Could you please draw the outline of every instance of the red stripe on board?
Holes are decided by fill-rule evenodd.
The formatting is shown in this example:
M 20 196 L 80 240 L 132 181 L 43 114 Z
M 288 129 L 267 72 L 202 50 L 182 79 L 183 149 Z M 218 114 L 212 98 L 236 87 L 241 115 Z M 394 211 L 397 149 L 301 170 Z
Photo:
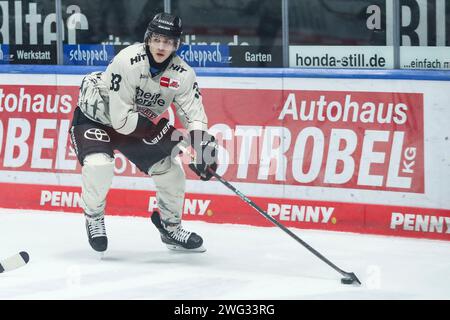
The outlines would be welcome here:
M 450 210 L 365 204 L 318 201 L 306 201 L 295 199 L 276 199 L 257 197 L 251 199 L 264 210 L 286 226 L 300 228 L 350 232 L 431 239 L 450 240 Z M 257 226 L 272 226 L 270 222 L 236 196 L 195 194 L 187 194 L 183 214 L 184 220 L 198 220 L 213 223 L 226 223 L 243 224 Z M 73 187 L 7 184 L 0 184 L 0 207 L 39 210 L 47 210 L 73 212 L 83 212 L 79 207 L 80 199 L 80 188 Z M 111 189 L 108 195 L 107 214 L 112 215 L 148 217 L 156 207 L 155 192 L 148 191 Z

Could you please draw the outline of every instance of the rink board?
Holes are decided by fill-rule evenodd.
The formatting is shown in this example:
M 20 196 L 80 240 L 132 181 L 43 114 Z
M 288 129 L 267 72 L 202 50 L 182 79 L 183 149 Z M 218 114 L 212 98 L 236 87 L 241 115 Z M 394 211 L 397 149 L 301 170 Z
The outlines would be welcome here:
M 450 117 L 450 82 L 439 79 L 390 79 L 389 75 L 372 77 L 359 74 L 358 80 L 346 74 L 340 78 L 325 75 L 313 77 L 292 71 L 253 71 L 236 69 L 231 74 L 200 71 L 198 80 L 209 121 L 211 133 L 215 134 L 221 144 L 219 173 L 275 218 L 291 227 L 307 228 L 450 240 L 450 130 L 448 124 Z M 0 207 L 39 209 L 79 212 L 80 169 L 68 139 L 71 114 L 76 104 L 79 84 L 84 75 L 52 74 L 5 74 L 0 74 Z M 184 210 L 184 218 L 215 223 L 238 223 L 260 226 L 270 225 L 261 216 L 217 181 L 200 182 L 185 165 L 188 193 Z M 146 216 L 156 207 L 153 183 L 119 153 L 116 157 L 116 175 L 108 200 L 108 214 Z M 171 110 L 167 115 L 179 126 Z

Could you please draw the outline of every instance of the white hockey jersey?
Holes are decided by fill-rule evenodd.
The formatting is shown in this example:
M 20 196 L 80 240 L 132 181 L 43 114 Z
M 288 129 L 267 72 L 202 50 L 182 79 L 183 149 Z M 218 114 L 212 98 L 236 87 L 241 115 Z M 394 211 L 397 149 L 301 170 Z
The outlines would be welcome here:
M 165 71 L 152 78 L 150 71 L 150 66 L 144 44 L 140 43 L 128 47 L 119 52 L 104 72 L 97 72 L 87 76 L 82 83 L 78 105 L 86 116 L 95 121 L 114 128 L 117 132 L 127 135 L 133 133 L 137 126 L 139 114 L 151 119 L 156 118 L 169 108 L 172 103 L 175 107 L 177 115 L 187 130 L 207 130 L 207 118 L 205 113 L 201 95 L 197 84 L 194 70 L 178 56 L 173 57 Z

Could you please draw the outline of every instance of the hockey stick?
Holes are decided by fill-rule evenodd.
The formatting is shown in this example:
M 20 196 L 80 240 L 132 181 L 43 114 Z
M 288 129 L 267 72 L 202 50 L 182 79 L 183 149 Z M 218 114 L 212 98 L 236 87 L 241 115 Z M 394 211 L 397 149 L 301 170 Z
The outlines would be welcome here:
M 9 271 L 14 270 L 25 265 L 29 262 L 29 255 L 26 251 L 22 251 L 10 257 L 0 260 L 0 273 L 7 271 Z
M 277 226 L 302 245 L 317 257 L 326 263 L 335 270 L 345 277 L 340 279 L 342 284 L 356 284 L 361 285 L 361 282 L 353 272 L 347 272 L 341 269 L 329 260 L 303 240 L 296 235 L 275 219 L 268 214 L 246 196 L 213 170 L 208 167 L 207 169 L 210 174 L 241 198 L 244 201 L 252 207 L 262 215 L 268 220 Z M 177 150 L 189 156 L 192 162 L 195 162 L 195 157 L 180 143 Z
M 361 285 L 361 282 L 353 272 L 347 272 L 341 269 L 304 241 L 296 235 L 275 219 L 268 214 L 257 205 L 251 200 L 222 177 L 209 167 L 208 169 L 209 173 L 213 175 L 215 178 L 240 197 L 244 201 L 252 207 L 262 215 L 268 220 L 277 226 L 302 245 L 316 256 L 342 275 L 345 277 L 341 279 L 341 283 L 346 284 L 357 284 Z

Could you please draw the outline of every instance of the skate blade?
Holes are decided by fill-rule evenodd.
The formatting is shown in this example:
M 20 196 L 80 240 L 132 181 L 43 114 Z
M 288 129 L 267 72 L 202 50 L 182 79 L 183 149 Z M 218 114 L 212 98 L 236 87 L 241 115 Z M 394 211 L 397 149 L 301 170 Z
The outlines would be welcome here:
M 173 251 L 182 252 L 188 252 L 197 253 L 201 253 L 207 251 L 205 250 L 207 249 L 202 246 L 199 247 L 194 249 L 187 249 L 183 247 L 175 245 L 170 244 L 166 244 L 167 248 Z

